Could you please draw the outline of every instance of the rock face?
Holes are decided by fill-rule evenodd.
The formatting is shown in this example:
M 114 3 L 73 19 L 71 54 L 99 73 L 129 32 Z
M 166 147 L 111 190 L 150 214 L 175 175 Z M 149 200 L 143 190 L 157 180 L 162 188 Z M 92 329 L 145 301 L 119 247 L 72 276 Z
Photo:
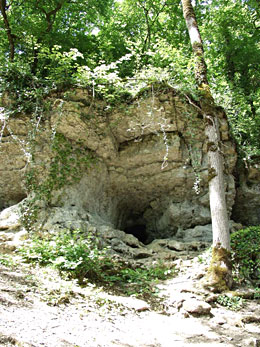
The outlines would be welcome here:
M 26 157 L 23 150 L 26 145 L 27 131 L 28 129 L 25 118 L 17 119 L 10 119 L 8 122 L 8 126 L 9 130 L 7 130 L 7 126 L 2 128 L 3 125 L 1 123 L 5 124 L 3 120 L 0 117 L 0 126 L 2 130 L 0 134 L 1 141 L 0 146 L 0 209 L 16 203 L 26 197 L 26 193 L 25 188 L 22 183 L 22 179 L 24 175 L 24 171 L 26 166 Z
M 260 225 L 260 164 L 260 159 L 258 157 L 256 162 L 241 168 L 237 187 L 236 192 L 236 197 L 235 202 L 232 213 L 232 218 L 237 221 L 245 225 Z
M 13 251 L 28 237 L 28 233 L 23 227 L 21 223 L 20 216 L 20 208 L 19 204 L 5 209 L 0 214 L 0 253 L 8 253 Z
M 38 126 L 37 119 L 33 124 L 28 116 L 22 116 L 8 121 L 2 132 L 2 142 L 0 146 L 1 187 L 0 194 L 0 209 L 21 201 L 26 195 L 24 173 L 37 172 L 36 186 L 44 186 L 47 191 L 46 180 L 58 178 L 62 184 L 52 185 L 53 189 L 49 202 L 50 210 L 40 214 L 42 225 L 46 230 L 54 225 L 76 227 L 84 227 L 84 223 L 92 218 L 94 225 L 105 225 L 134 235 L 143 242 L 148 243 L 156 238 L 170 238 L 201 225 L 193 239 L 210 241 L 207 226 L 210 222 L 210 217 L 207 181 L 208 172 L 203 119 L 195 107 L 169 87 L 159 87 L 158 89 L 145 91 L 143 95 L 123 103 L 117 107 L 109 108 L 103 100 L 92 100 L 92 94 L 85 90 L 74 90 L 62 95 L 51 95 L 47 101 L 50 109 L 42 116 L 43 121 Z M 235 200 L 235 183 L 232 175 L 236 162 L 236 153 L 234 145 L 229 137 L 227 121 L 223 112 L 220 122 L 220 127 L 225 160 L 225 178 L 227 202 L 230 214 Z M 58 150 L 54 151 L 53 139 L 59 136 L 64 140 L 63 151 Z M 85 157 L 90 154 L 96 158 L 89 169 L 81 165 Z M 32 147 L 34 161 L 28 163 L 29 154 Z M 32 145 L 28 133 L 33 135 L 35 140 Z M 77 179 L 70 179 L 77 170 Z M 69 160 L 64 158 L 68 154 Z

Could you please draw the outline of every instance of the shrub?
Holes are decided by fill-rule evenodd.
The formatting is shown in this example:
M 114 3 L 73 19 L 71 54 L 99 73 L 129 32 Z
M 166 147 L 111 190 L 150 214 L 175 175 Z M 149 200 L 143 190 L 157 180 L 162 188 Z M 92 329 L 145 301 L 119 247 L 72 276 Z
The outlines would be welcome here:
M 258 283 L 260 282 L 260 226 L 253 226 L 245 229 L 240 230 L 232 234 L 231 237 L 232 261 L 234 270 L 238 280 L 243 281 Z
M 85 277 L 97 279 L 101 276 L 101 265 L 102 263 L 101 258 L 103 258 L 105 254 L 105 250 L 99 250 L 98 245 L 98 240 L 95 235 L 89 233 L 83 236 L 80 230 L 76 230 L 72 232 L 67 230 L 65 230 L 57 234 L 42 238 L 36 238 L 31 241 L 30 245 L 25 246 L 19 250 L 24 259 L 29 262 L 39 263 L 41 265 L 52 265 L 62 273 L 66 273 L 71 277 L 76 278 L 82 281 Z

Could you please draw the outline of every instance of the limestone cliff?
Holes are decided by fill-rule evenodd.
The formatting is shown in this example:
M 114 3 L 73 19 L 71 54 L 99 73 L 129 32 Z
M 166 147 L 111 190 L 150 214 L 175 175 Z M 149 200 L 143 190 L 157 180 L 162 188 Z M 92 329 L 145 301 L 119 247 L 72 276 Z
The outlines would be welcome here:
M 76 89 L 60 94 L 52 94 L 45 102 L 48 106 L 41 118 L 40 122 L 28 115 L 18 115 L 14 118 L 10 118 L 3 127 L 0 157 L 1 173 L 0 209 L 18 202 L 26 196 L 28 190 L 25 186 L 25 173 L 29 184 L 43 187 L 47 191 L 46 179 L 53 189 L 48 202 L 49 207 L 74 211 L 80 221 L 86 213 L 100 222 L 118 229 L 143 235 L 141 239 L 147 242 L 155 238 L 169 237 L 196 226 L 210 224 L 210 216 L 208 196 L 208 176 L 204 129 L 204 123 L 196 104 L 189 97 L 181 96 L 173 89 L 161 86 L 156 89 L 146 90 L 137 97 L 123 102 L 111 108 L 102 100 L 94 99 L 88 90 Z M 230 214 L 236 194 L 233 174 L 237 157 L 234 144 L 230 138 L 227 121 L 223 111 L 220 126 L 225 162 L 226 194 Z M 82 164 L 85 157 L 92 158 L 90 168 Z M 28 181 L 32 171 L 37 174 L 33 181 Z M 57 141 L 53 144 L 56 138 L 62 138 L 62 144 Z M 55 184 L 55 179 L 62 182 Z M 42 223 L 46 223 L 46 215 Z M 56 148 L 61 145 L 62 150 Z

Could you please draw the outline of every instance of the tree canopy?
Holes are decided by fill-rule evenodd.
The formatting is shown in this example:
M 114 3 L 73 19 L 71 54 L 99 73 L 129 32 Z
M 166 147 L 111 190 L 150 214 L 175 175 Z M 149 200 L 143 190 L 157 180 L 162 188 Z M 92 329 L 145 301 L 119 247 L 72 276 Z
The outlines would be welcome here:
M 71 85 L 86 86 L 94 86 L 99 92 L 108 94 L 113 101 L 114 95 L 127 90 L 134 93 L 144 85 L 158 80 L 167 82 L 182 91 L 191 94 L 194 99 L 199 97 L 196 87 L 194 68 L 194 58 L 182 12 L 181 0 L 101 0 L 51 0 L 47 2 L 42 0 L 0 0 L 0 69 L 1 93 L 7 90 L 19 99 L 33 100 L 40 94 L 47 93 L 54 88 L 66 88 Z M 260 72 L 259 68 L 260 54 L 260 3 L 256 0 L 195 0 L 193 3 L 203 40 L 210 87 L 216 101 L 226 109 L 232 130 L 243 157 L 248 159 L 260 153 Z

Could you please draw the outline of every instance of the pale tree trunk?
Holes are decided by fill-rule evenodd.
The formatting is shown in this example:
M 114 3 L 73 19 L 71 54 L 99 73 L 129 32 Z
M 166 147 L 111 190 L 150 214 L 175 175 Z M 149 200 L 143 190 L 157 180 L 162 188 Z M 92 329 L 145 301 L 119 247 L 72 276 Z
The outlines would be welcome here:
M 192 47 L 196 62 L 195 67 L 195 76 L 198 87 L 202 94 L 201 103 L 201 108 L 205 123 L 205 132 L 207 140 L 208 171 L 210 207 L 213 233 L 213 244 L 212 259 L 208 273 L 206 286 L 216 292 L 231 288 L 232 284 L 232 273 L 230 257 L 230 243 L 229 222 L 228 218 L 225 194 L 223 159 L 219 129 L 218 115 L 218 111 L 211 93 L 207 78 L 207 69 L 204 57 L 203 45 L 196 19 L 195 13 L 190 0 L 182 0 L 183 12 L 189 34 Z

